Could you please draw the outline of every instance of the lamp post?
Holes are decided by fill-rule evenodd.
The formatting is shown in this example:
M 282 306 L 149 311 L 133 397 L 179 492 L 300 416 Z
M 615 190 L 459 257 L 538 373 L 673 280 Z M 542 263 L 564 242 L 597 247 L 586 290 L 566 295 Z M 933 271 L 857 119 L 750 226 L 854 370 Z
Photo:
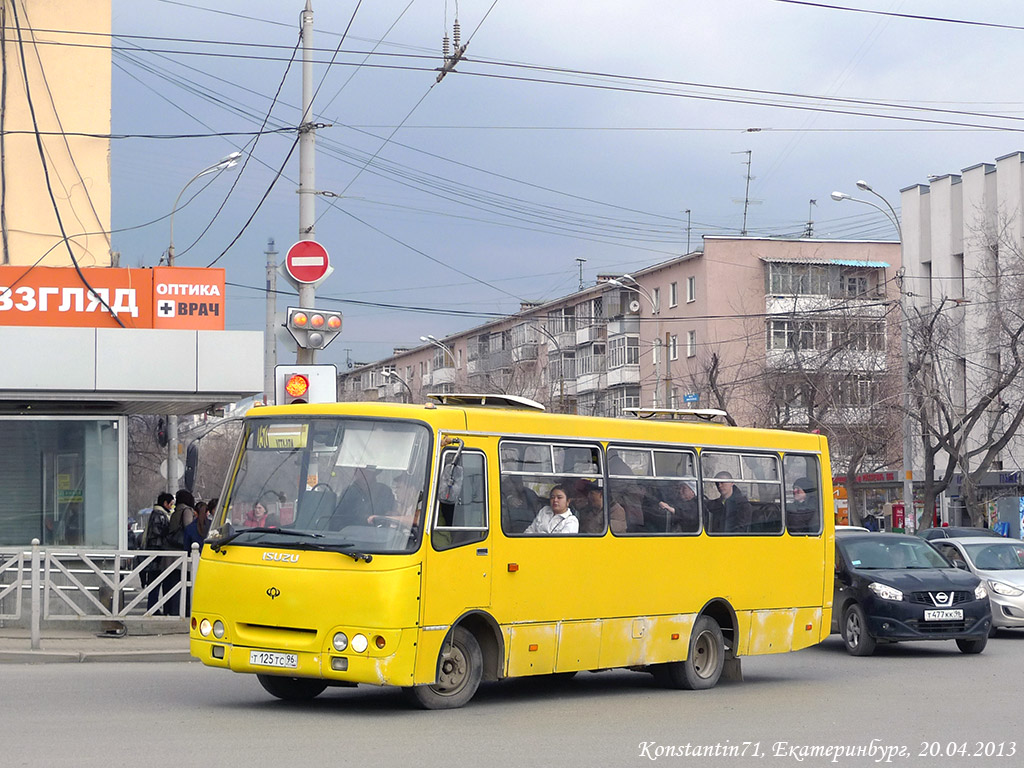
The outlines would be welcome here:
M 442 350 L 451 360 L 452 364 L 452 368 L 456 368 L 455 356 L 453 350 L 449 346 L 432 335 L 428 334 L 428 335 L 419 337 L 421 342 L 428 343 Z
M 404 386 L 408 393 L 408 398 L 407 403 L 412 403 L 413 401 L 414 395 L 410 385 L 393 370 L 387 370 L 384 374 L 394 379 Z
M 857 180 L 856 187 L 875 196 L 885 204 L 885 209 L 870 200 L 859 199 L 838 191 L 832 193 L 832 199 L 838 201 L 848 200 L 868 205 L 882 212 L 897 231 L 900 248 L 901 277 L 900 282 L 900 303 L 902 312 L 901 329 L 902 383 L 903 385 L 903 493 L 905 529 L 912 533 L 916 527 L 916 518 L 913 487 L 913 457 L 910 380 L 909 371 L 909 336 L 910 328 L 907 301 L 908 294 L 904 283 L 905 267 L 903 263 L 903 238 L 898 216 L 893 207 L 885 197 L 878 193 L 864 180 Z
M 236 151 L 200 171 L 187 181 L 176 198 L 169 217 L 169 243 L 167 251 L 167 260 L 168 266 L 174 266 L 175 251 L 174 244 L 174 216 L 181 198 L 189 186 L 195 181 L 203 176 L 224 171 L 236 166 L 242 153 Z
M 555 336 L 543 326 L 539 325 L 530 324 L 529 327 L 533 327 L 540 331 L 554 344 L 558 357 L 559 362 L 558 366 L 559 376 L 559 413 L 565 413 L 565 404 L 564 391 L 565 387 L 564 366 L 564 360 L 562 354 L 562 349 Z
M 169 218 L 169 243 L 167 251 L 167 263 L 169 267 L 173 267 L 175 258 L 174 235 L 174 217 L 180 201 L 184 193 L 192 183 L 203 176 L 213 173 L 218 173 L 236 166 L 242 153 L 236 151 L 198 172 L 186 182 L 177 196 L 172 207 Z M 167 491 L 175 494 L 178 477 L 177 469 L 179 448 L 178 441 L 178 418 L 177 414 L 170 414 L 167 420 Z
M 654 345 L 655 361 L 655 381 L 652 400 L 652 407 L 659 407 L 659 389 L 661 381 L 661 368 L 662 346 L 660 336 L 660 309 L 652 294 L 641 286 L 635 278 L 628 274 L 624 274 L 619 278 L 608 279 L 608 283 L 627 290 L 632 291 L 642 296 L 650 303 L 652 314 L 656 316 L 656 333 Z M 632 284 L 627 284 L 622 280 L 629 280 Z

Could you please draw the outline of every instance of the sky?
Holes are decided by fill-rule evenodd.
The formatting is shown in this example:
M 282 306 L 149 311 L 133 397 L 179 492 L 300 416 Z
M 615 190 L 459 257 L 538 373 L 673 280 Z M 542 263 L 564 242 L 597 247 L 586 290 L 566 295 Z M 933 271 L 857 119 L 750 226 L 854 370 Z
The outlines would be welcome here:
M 950 0 L 847 0 L 817 3 L 792 0 L 461 0 L 313 0 L 316 139 L 316 238 L 329 251 L 335 272 L 317 289 L 317 306 L 345 312 L 343 332 L 317 360 L 340 365 L 377 360 L 430 334 L 439 338 L 518 310 L 521 301 L 549 301 L 594 283 L 597 275 L 621 275 L 699 248 L 702 235 L 740 235 L 765 236 L 799 236 L 812 218 L 815 237 L 895 239 L 894 228 L 873 207 L 829 198 L 834 189 L 862 197 L 854 183 L 862 178 L 899 209 L 899 189 L 1024 149 L 1019 73 L 1024 70 L 1024 6 L 1011 0 L 967 4 Z M 273 238 L 280 258 L 299 237 L 297 126 L 301 118 L 300 15 L 306 0 L 113 0 L 113 134 L 111 150 L 113 242 L 124 266 L 155 266 L 167 250 L 174 200 L 193 176 L 233 151 L 244 152 L 239 166 L 189 183 L 173 216 L 176 265 L 226 268 L 229 329 L 262 330 L 265 325 L 265 250 Z M 436 83 L 442 43 L 457 17 L 467 51 L 455 71 Z M 289 285 L 279 279 L 278 309 L 298 303 Z M 294 359 L 282 344 L 280 361 Z

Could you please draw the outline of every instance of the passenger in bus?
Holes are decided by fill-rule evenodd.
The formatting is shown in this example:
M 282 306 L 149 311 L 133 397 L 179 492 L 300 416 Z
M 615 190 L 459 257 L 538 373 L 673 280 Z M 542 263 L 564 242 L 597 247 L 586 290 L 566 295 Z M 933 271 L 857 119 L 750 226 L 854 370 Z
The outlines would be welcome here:
M 793 482 L 793 502 L 787 505 L 786 509 L 788 530 L 793 533 L 810 533 L 818 531 L 818 504 L 815 485 L 808 477 L 802 477 Z
M 245 515 L 242 523 L 243 527 L 249 528 L 256 527 L 266 527 L 266 522 L 268 514 L 267 507 L 261 502 L 257 501 L 249 511 Z
M 619 481 L 614 484 L 613 502 L 609 509 L 610 527 L 614 533 L 620 533 L 639 532 L 645 530 L 645 520 L 644 507 L 648 502 L 644 488 L 635 481 Z
M 503 475 L 500 481 L 501 507 L 503 530 L 509 533 L 521 533 L 531 524 L 542 504 L 539 496 L 525 485 L 521 476 L 515 475 Z
M 715 525 L 713 530 L 727 532 L 748 532 L 750 528 L 752 515 L 752 508 L 750 502 L 744 494 L 732 481 L 732 475 L 727 471 L 722 471 L 716 474 L 716 485 L 720 495 L 721 509 L 721 525 Z
M 569 507 L 568 495 L 564 486 L 556 484 L 551 490 L 549 496 L 549 504 L 540 510 L 533 521 L 523 533 L 556 534 L 574 534 L 579 532 L 579 520 L 572 512 Z
M 598 483 L 591 481 L 586 481 L 586 500 L 581 507 L 575 507 L 575 511 L 579 520 L 580 532 L 591 534 L 603 533 L 605 529 L 604 504 L 604 494 L 603 489 Z M 611 510 L 613 514 L 620 514 L 624 521 L 624 513 L 621 506 L 613 503 Z
M 669 518 L 664 530 L 674 532 L 695 532 L 699 530 L 699 506 L 694 483 L 690 481 L 681 481 L 678 486 L 675 494 L 666 501 L 659 502 L 659 509 L 667 514 Z

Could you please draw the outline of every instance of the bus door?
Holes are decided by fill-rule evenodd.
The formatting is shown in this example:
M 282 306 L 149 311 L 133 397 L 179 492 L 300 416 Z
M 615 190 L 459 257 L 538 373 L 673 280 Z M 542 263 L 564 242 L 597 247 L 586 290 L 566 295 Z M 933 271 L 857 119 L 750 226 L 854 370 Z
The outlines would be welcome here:
M 442 450 L 434 491 L 434 501 L 423 571 L 422 609 L 424 626 L 448 625 L 469 609 L 489 607 L 491 586 L 491 554 L 490 550 L 486 440 L 478 438 L 453 441 Z

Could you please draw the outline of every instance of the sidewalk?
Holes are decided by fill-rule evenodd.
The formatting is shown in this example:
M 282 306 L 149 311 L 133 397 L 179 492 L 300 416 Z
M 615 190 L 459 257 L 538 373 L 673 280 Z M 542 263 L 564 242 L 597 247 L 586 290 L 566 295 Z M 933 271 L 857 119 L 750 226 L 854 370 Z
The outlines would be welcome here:
M 186 620 L 174 623 L 128 624 L 128 633 L 120 637 L 97 636 L 97 630 L 73 625 L 67 628 L 42 628 L 40 650 L 32 650 L 30 630 L 21 627 L 0 628 L 0 664 L 24 663 L 139 662 L 190 661 L 189 638 Z

